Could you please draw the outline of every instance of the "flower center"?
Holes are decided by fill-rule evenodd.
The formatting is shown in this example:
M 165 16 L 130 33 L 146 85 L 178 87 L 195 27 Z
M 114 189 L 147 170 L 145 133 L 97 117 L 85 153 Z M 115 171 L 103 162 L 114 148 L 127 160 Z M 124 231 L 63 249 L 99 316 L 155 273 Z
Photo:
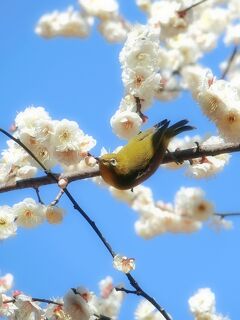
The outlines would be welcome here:
M 230 113 L 228 116 L 228 122 L 232 123 L 235 122 L 237 117 L 236 116 L 234 113 Z
M 27 217 L 31 217 L 33 215 L 31 211 L 30 210 L 26 210 L 24 213 L 25 216 Z
M 6 221 L 2 218 L 0 218 L 0 226 L 4 226 L 6 223 Z
M 200 203 L 198 206 L 198 210 L 201 211 L 205 211 L 206 209 L 206 207 L 204 203 Z

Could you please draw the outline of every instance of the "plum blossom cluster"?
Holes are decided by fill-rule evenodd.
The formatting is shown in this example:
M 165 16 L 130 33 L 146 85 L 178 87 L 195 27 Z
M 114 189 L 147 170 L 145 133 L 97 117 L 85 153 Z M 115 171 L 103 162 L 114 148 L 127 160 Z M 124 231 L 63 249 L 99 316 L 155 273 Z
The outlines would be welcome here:
M 105 39 L 110 42 L 121 42 L 125 40 L 130 26 L 131 25 L 120 16 L 118 4 L 116 0 L 79 0 L 79 8 L 77 11 L 72 7 L 67 8 L 66 10 L 61 12 L 57 11 L 43 15 L 39 20 L 35 29 L 35 32 L 39 35 L 46 38 L 52 38 L 57 36 L 70 37 L 77 37 L 84 38 L 90 35 L 95 20 L 98 20 L 98 29 Z
M 209 70 L 200 69 L 197 67 L 192 67 L 185 70 L 185 75 L 186 83 L 190 84 L 193 96 L 201 107 L 203 112 L 208 118 L 214 122 L 218 129 L 219 133 L 225 141 L 234 142 L 238 142 L 240 137 L 239 133 L 240 117 L 240 96 L 236 87 L 231 82 L 221 79 L 217 80 Z
M 194 320 L 201 320 L 205 319 L 210 320 L 228 320 L 230 319 L 226 316 L 221 315 L 216 312 L 216 302 L 215 295 L 211 290 L 210 288 L 202 288 L 197 291 L 194 295 L 189 298 L 188 302 L 190 310 L 194 316 Z
M 113 279 L 109 276 L 99 282 L 100 295 L 98 295 L 82 286 L 70 289 L 62 298 L 43 299 L 33 298 L 18 290 L 14 290 L 11 295 L 9 291 L 13 289 L 14 279 L 13 275 L 8 273 L 0 278 L 0 316 L 10 320 L 15 319 L 24 319 L 73 320 L 96 320 L 104 318 L 113 320 L 117 320 L 124 296 L 124 292 L 115 290 Z M 193 315 L 195 320 L 201 320 L 205 319 L 212 320 L 229 320 L 229 318 L 217 313 L 216 310 L 216 303 L 215 294 L 208 288 L 200 289 L 192 296 L 188 299 L 189 308 Z M 155 307 L 146 300 L 142 300 L 135 310 L 134 319 L 139 320 L 163 320 L 165 319 Z
M 100 296 L 94 294 L 94 293 L 83 287 L 72 288 L 65 294 L 63 298 L 54 298 L 50 300 L 33 298 L 20 291 L 15 290 L 12 295 L 7 294 L 12 287 L 12 281 L 13 277 L 8 274 L 1 278 L 0 279 L 0 284 L 5 282 L 5 290 L 0 290 L 0 316 L 10 320 L 13 319 L 25 319 L 72 320 L 95 320 L 100 319 L 102 315 L 107 319 L 117 319 L 124 295 L 123 292 L 116 291 L 111 277 L 107 277 L 99 282 L 100 291 Z
M 141 112 L 150 106 L 154 98 L 162 101 L 176 99 L 182 89 L 190 90 L 201 106 L 205 114 L 216 123 L 221 135 L 228 140 L 235 141 L 239 138 L 237 128 L 239 124 L 239 98 L 232 87 L 239 84 L 239 71 L 235 72 L 230 84 L 222 80 L 212 81 L 209 74 L 204 79 L 199 77 L 206 70 L 198 63 L 204 54 L 216 48 L 223 34 L 225 45 L 238 45 L 240 41 L 239 32 L 240 26 L 239 22 L 240 14 L 237 0 L 207 1 L 203 2 L 192 0 L 157 0 L 153 1 L 147 0 L 136 0 L 136 4 L 146 15 L 146 25 L 130 24 L 119 12 L 119 6 L 117 0 L 79 0 L 80 10 L 70 8 L 63 12 L 56 11 L 41 17 L 36 28 L 36 33 L 44 37 L 65 36 L 73 36 L 84 37 L 89 35 L 94 19 L 99 19 L 98 29 L 108 42 L 125 42 L 120 55 L 120 61 L 122 68 L 122 79 L 124 86 L 124 95 L 116 112 L 111 119 L 111 125 L 115 134 L 122 138 L 128 139 L 137 133 L 141 125 L 146 119 Z M 199 80 L 203 86 L 196 88 L 193 82 L 185 80 L 193 77 L 194 68 Z M 137 97 L 141 104 L 141 111 L 136 103 Z
M 48 206 L 35 202 L 35 200 L 31 198 L 27 198 L 22 201 L 16 204 L 11 207 L 6 205 L 0 207 L 0 241 L 16 235 L 18 227 L 30 228 L 35 227 L 46 221 L 51 224 L 56 224 L 61 223 L 64 213 L 63 209 L 59 207 L 50 205 Z
M 137 134 L 141 125 L 144 120 L 140 112 L 150 105 L 153 99 L 155 91 L 160 87 L 160 81 L 161 77 L 159 73 L 158 61 L 159 51 L 159 34 L 152 29 L 138 25 L 129 34 L 124 46 L 120 54 L 120 61 L 122 68 L 122 79 L 125 89 L 125 96 L 121 101 L 119 109 L 112 118 L 110 122 L 114 132 L 119 136 L 127 139 Z M 137 110 L 136 98 L 138 98 L 141 104 L 141 110 Z
M 68 166 L 77 164 L 88 157 L 89 150 L 95 146 L 96 142 L 92 137 L 87 135 L 81 130 L 76 122 L 65 119 L 61 120 L 53 120 L 43 107 L 28 107 L 23 112 L 19 112 L 15 119 L 14 132 L 14 136 L 27 146 L 42 164 L 49 169 L 53 167 L 57 164 Z M 0 184 L 4 184 L 18 180 L 33 177 L 37 172 L 39 166 L 33 158 L 21 147 L 10 139 L 7 143 L 9 147 L 3 151 L 0 161 Z
M 209 201 L 205 199 L 205 194 L 203 190 L 199 188 L 190 188 L 182 187 L 176 194 L 173 204 L 160 201 L 154 202 L 153 195 L 151 189 L 142 185 L 140 185 L 134 188 L 133 193 L 129 190 L 125 191 L 120 190 L 110 187 L 110 190 L 115 197 L 120 200 L 125 202 L 131 206 L 133 210 L 138 213 L 139 217 L 135 224 L 135 230 L 138 235 L 146 239 L 149 239 L 166 232 L 179 233 L 188 233 L 196 231 L 200 229 L 204 222 L 208 222 L 210 226 L 211 226 L 218 230 L 222 228 L 225 229 L 229 229 L 232 227 L 232 223 L 218 216 L 214 216 L 214 205 Z
M 190 162 L 188 161 L 181 163 L 172 162 L 168 164 L 165 164 L 162 166 L 171 169 L 176 169 L 180 168 L 184 166 L 186 169 L 186 174 L 191 177 L 198 179 L 210 177 L 220 173 L 229 162 L 231 155 L 227 154 L 222 154 L 215 156 L 207 156 L 200 158 L 192 159 Z M 225 142 L 221 137 L 217 136 L 213 136 L 202 138 L 199 136 L 194 136 L 192 137 L 186 136 L 183 138 L 174 138 L 170 143 L 168 149 L 173 152 L 176 150 L 186 149 L 196 147 L 196 143 L 200 147 L 208 147 L 221 145 Z

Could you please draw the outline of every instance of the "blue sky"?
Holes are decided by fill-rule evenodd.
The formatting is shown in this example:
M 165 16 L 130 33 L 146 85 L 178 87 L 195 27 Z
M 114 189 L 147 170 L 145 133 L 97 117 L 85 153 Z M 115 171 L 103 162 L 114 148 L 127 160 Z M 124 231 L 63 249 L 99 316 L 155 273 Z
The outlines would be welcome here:
M 29 105 L 44 106 L 54 119 L 68 119 L 77 121 L 82 129 L 97 140 L 97 145 L 93 152 L 97 155 L 102 147 L 113 149 L 124 142 L 113 135 L 108 121 L 117 108 L 123 93 L 120 65 L 117 59 L 122 46 L 109 44 L 94 30 L 87 40 L 58 38 L 51 40 L 40 39 L 34 32 L 35 25 L 41 15 L 55 9 L 63 10 L 70 5 L 77 5 L 71 0 L 32 1 L 28 0 L 19 1 L 13 0 L 0 2 L 0 36 L 1 40 L 0 63 L 0 107 L 1 113 L 0 126 L 6 129 L 10 127 L 17 113 Z M 90 181 L 79 181 L 71 184 L 69 188 L 79 203 L 99 226 L 113 247 L 115 251 L 136 258 L 137 268 L 133 274 L 146 291 L 153 295 L 162 306 L 176 319 L 193 319 L 188 310 L 187 300 L 198 288 L 209 287 L 215 292 L 217 300 L 217 310 L 233 319 L 239 319 L 239 298 L 240 282 L 238 281 L 240 264 L 239 253 L 239 220 L 235 217 L 233 230 L 216 233 L 207 227 L 191 235 L 165 234 L 148 241 L 139 238 L 134 232 L 134 223 L 137 218 L 136 214 L 126 205 L 111 197 L 106 189 L 98 187 Z M 15 277 L 15 287 L 34 297 L 47 298 L 64 295 L 69 288 L 83 285 L 98 293 L 97 283 L 107 275 L 111 275 L 117 284 L 122 283 L 128 284 L 124 276 L 112 268 L 111 257 L 87 224 L 64 198 L 60 204 L 68 212 L 61 226 L 50 226 L 45 224 L 35 229 L 19 231 L 17 236 L 0 244 L 0 273 L 12 272 Z M 239 155 L 235 154 L 224 172 L 213 178 L 201 181 L 186 178 L 183 171 L 168 171 L 162 168 L 144 184 L 152 188 L 156 200 L 172 201 L 176 191 L 182 186 L 200 186 L 206 191 L 208 199 L 214 201 L 218 212 L 238 212 L 240 208 L 238 194 L 240 173 L 239 166 Z M 198 129 L 193 134 L 216 133 L 215 128 L 203 117 L 199 108 L 189 95 L 185 95 L 180 99 L 166 104 L 159 102 L 147 113 L 149 117 L 148 126 L 166 117 L 174 121 L 187 117 Z M 35 197 L 34 190 L 26 190 L 0 194 L 0 205 L 7 204 L 11 205 L 28 197 Z M 122 13 L 132 21 L 144 21 L 144 16 L 135 9 L 134 1 L 123 1 L 119 1 Z M 208 55 L 203 62 L 217 71 L 217 63 L 229 55 L 231 50 L 220 47 L 214 54 Z M 127 296 L 121 311 L 120 319 L 133 319 L 133 313 L 139 299 L 133 296 Z M 51 202 L 58 192 L 56 186 L 41 188 L 41 194 L 46 203 Z M 5 136 L 0 136 L 0 149 L 5 147 Z

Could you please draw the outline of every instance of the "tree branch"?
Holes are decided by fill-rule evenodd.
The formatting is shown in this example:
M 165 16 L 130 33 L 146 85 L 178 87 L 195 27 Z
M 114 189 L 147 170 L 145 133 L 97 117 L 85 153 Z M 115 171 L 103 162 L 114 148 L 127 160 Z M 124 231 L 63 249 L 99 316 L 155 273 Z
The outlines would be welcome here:
M 66 178 L 68 181 L 68 183 L 78 180 L 80 180 L 95 177 L 100 175 L 99 169 L 93 169 L 90 171 L 88 170 L 80 172 L 75 172 L 70 174 L 66 174 L 50 173 L 52 174 L 40 177 L 19 180 L 15 182 L 4 185 L 0 185 L 0 193 L 21 189 L 32 188 L 36 189 L 41 186 L 58 183 L 60 177 Z M 174 162 L 173 159 L 175 159 L 180 163 L 187 160 L 209 156 L 214 156 L 227 153 L 232 153 L 240 151 L 240 144 L 227 143 L 225 144 L 201 147 L 196 147 L 188 149 L 182 150 L 178 150 L 174 152 L 170 152 L 166 153 L 162 163 L 164 164 Z

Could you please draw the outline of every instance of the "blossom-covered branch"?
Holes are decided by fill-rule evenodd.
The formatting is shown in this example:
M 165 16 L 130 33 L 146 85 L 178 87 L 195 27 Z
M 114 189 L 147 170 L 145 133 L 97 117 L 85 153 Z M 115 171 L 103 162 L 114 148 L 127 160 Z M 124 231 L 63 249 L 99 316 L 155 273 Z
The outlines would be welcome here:
M 103 235 L 99 228 L 98 228 L 96 224 L 79 205 L 75 199 L 66 187 L 62 188 L 62 189 L 70 201 L 73 205 L 74 209 L 77 210 L 88 223 L 97 235 L 112 257 L 115 258 L 116 254 L 109 243 Z M 168 314 L 157 302 L 157 301 L 146 292 L 145 292 L 134 278 L 130 273 L 126 273 L 126 277 L 127 277 L 132 287 L 135 288 L 139 295 L 143 297 L 151 303 L 161 314 L 166 320 L 171 320 L 171 318 Z M 47 175 L 49 177 L 57 183 L 60 183 L 56 176 L 52 174 L 51 170 L 48 170 L 45 166 L 35 155 L 26 145 L 17 138 L 16 138 L 4 130 L 0 128 L 0 132 L 1 132 L 11 139 L 25 150 L 39 165 L 44 171 Z
M 16 181 L 5 185 L 3 183 L 0 187 L 0 193 L 21 189 L 32 188 L 36 188 L 47 185 L 57 183 L 61 177 L 67 179 L 68 183 L 79 180 L 96 177 L 100 175 L 98 168 L 91 168 L 93 169 L 84 170 L 80 172 L 74 172 L 67 174 L 50 173 L 52 174 L 40 177 L 25 179 Z M 208 146 L 201 147 L 197 146 L 194 148 L 190 148 L 182 150 L 177 150 L 166 154 L 163 160 L 163 164 L 172 163 L 176 161 L 180 163 L 184 161 L 199 158 L 210 156 L 214 156 L 229 153 L 240 152 L 240 144 L 232 143 L 223 143 L 225 144 Z M 4 129 L 0 129 L 0 131 L 4 133 Z

